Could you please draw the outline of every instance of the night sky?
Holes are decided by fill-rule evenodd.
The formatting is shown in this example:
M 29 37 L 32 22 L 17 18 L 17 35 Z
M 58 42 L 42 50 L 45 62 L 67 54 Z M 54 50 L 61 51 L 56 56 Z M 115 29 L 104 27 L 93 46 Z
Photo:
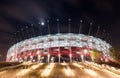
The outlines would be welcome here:
M 0 59 L 1 61 L 5 61 L 7 51 L 11 45 L 12 46 L 15 43 L 14 40 L 13 36 L 18 30 L 21 35 L 21 29 L 23 29 L 23 33 L 26 34 L 26 27 L 27 25 L 30 33 L 31 29 L 31 24 L 35 24 L 34 25 L 35 34 L 33 34 L 33 38 L 35 36 L 39 36 L 40 34 L 38 28 L 38 23 L 41 22 L 45 22 L 45 24 L 42 28 L 43 35 L 47 34 L 47 25 L 46 20 L 48 20 L 49 18 L 51 30 L 51 34 L 57 33 L 57 24 L 56 19 L 59 18 L 60 22 L 60 32 L 68 32 L 68 18 L 71 18 L 71 31 L 72 33 L 76 33 L 78 32 L 79 22 L 82 18 L 84 25 L 83 23 L 83 28 L 84 32 L 81 33 L 86 34 L 88 33 L 86 33 L 88 30 L 90 21 L 91 22 L 93 22 L 93 27 L 92 31 L 93 31 L 92 35 L 94 35 L 96 31 L 98 26 L 100 26 L 101 33 L 105 28 L 105 31 L 110 34 L 109 37 L 106 34 L 104 38 L 109 38 L 110 38 L 111 42 L 112 46 L 120 50 L 120 26 L 120 4 L 119 0 L 0 0 L 0 52 L 1 56 Z M 23 40 L 26 38 L 21 37 L 21 40 Z M 28 38 L 30 37 L 25 37 Z

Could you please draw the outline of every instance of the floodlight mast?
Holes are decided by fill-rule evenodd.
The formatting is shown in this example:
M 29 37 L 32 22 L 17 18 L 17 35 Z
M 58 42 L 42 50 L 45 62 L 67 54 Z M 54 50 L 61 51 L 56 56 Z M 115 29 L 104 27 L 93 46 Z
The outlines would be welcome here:
M 82 22 L 84 21 L 80 20 L 79 31 L 79 35 L 82 31 Z
M 58 48 L 58 62 L 60 63 L 61 54 L 60 53 L 60 47 L 59 45 Z M 57 24 L 58 30 L 58 34 L 60 33 L 60 28 L 59 23 L 59 19 L 57 19 Z M 60 46 L 60 40 L 58 35 L 58 46 L 59 44 Z
M 71 63 L 72 61 L 72 55 L 71 46 L 70 42 L 71 44 L 70 39 L 71 27 L 71 19 L 70 18 L 68 19 L 69 23 L 69 42 L 68 40 L 69 44 L 69 49 L 70 55 L 69 53 L 70 61 Z
M 91 30 L 92 30 L 93 23 L 91 21 L 90 26 L 88 34 L 89 36 L 91 34 Z
M 40 21 L 38 24 L 38 28 L 41 36 L 42 36 L 42 31 Z
M 49 39 L 47 40 L 49 44 L 47 45 L 49 46 L 47 50 L 48 50 L 48 56 L 47 54 L 48 60 L 48 64 L 50 61 L 50 50 L 51 46 L 49 45 L 51 45 L 51 41 Z M 49 20 L 47 20 L 48 26 L 48 33 L 50 36 L 51 32 L 50 29 Z

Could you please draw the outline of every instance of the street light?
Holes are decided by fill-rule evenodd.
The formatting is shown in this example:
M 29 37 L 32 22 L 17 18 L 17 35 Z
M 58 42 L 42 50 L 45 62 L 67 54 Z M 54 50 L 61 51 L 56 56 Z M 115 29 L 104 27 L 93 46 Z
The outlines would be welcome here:
M 88 52 L 88 50 L 86 49 L 84 49 L 84 54 L 87 54 Z
M 40 51 L 38 49 L 37 54 L 38 56 L 40 52 Z
M 72 54 L 69 54 L 70 58 L 70 62 L 72 62 Z
M 12 53 L 12 57 L 13 56 L 16 54 Z

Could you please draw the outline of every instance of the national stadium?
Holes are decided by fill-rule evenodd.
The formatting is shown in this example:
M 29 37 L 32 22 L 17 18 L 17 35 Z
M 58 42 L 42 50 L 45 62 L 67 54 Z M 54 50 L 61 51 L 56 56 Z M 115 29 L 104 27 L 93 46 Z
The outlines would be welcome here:
M 34 37 L 27 39 L 21 41 L 17 43 L 10 47 L 7 53 L 6 61 L 9 62 L 21 62 L 25 61 L 40 62 L 67 62 L 84 61 L 95 61 L 97 57 L 99 60 L 100 61 L 108 61 L 110 58 L 110 49 L 112 46 L 110 44 L 103 40 L 99 38 L 92 36 L 79 33 L 79 34 L 72 33 L 68 32 L 70 33 L 63 33 L 51 34 L 40 36 Z M 70 28 L 70 23 L 69 26 Z

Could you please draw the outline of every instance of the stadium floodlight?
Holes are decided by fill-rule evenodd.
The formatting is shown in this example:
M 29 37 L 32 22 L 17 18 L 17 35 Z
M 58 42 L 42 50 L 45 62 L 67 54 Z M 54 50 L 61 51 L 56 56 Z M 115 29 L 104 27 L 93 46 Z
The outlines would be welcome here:
M 43 22 L 41 22 L 41 25 L 44 26 L 46 24 Z

